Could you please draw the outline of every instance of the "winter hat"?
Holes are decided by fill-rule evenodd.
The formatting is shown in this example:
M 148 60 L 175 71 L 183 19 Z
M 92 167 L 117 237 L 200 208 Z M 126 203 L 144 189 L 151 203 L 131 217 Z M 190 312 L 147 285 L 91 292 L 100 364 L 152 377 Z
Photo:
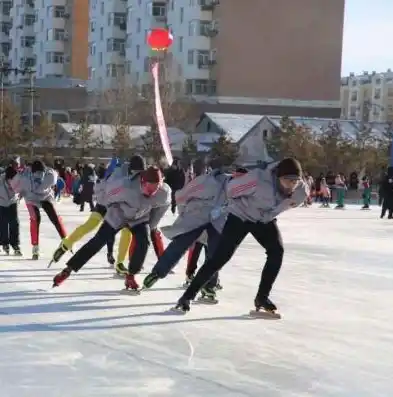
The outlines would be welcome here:
M 302 168 L 299 162 L 299 161 L 294 158 L 285 158 L 277 165 L 276 169 L 276 173 L 277 177 L 284 177 L 288 179 L 300 179 L 302 176 Z
M 146 169 L 146 162 L 144 158 L 140 155 L 133 155 L 129 160 L 129 167 L 128 165 L 129 172 L 138 171 L 142 171 Z
M 194 161 L 192 165 L 193 169 L 195 175 L 198 176 L 202 175 L 206 173 L 206 165 L 205 161 L 201 159 L 198 159 Z
M 162 180 L 162 174 L 159 168 L 155 166 L 151 166 L 142 172 L 142 179 L 144 182 L 153 183 L 160 183 Z
M 8 180 L 12 179 L 17 173 L 17 172 L 14 167 L 10 166 L 8 166 L 5 170 L 5 179 Z
M 43 172 L 45 170 L 45 166 L 43 162 L 40 160 L 36 160 L 32 162 L 31 169 L 32 173 L 37 172 Z

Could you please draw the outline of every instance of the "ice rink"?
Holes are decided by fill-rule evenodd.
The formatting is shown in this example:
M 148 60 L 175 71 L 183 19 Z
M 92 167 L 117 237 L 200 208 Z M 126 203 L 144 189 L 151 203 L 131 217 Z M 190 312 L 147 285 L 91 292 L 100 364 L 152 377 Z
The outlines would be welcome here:
M 119 295 L 124 283 L 114 278 L 106 262 L 106 249 L 57 289 L 51 289 L 53 276 L 64 266 L 65 260 L 48 271 L 47 264 L 59 241 L 54 229 L 44 214 L 41 232 L 41 259 L 36 262 L 30 260 L 29 229 L 27 212 L 21 203 L 22 248 L 26 259 L 0 256 L 0 397 L 144 397 L 148 396 L 197 397 L 390 397 L 393 392 L 393 221 L 379 219 L 379 209 L 360 211 L 358 206 L 341 211 L 317 208 L 292 210 L 281 216 L 279 220 L 286 248 L 283 268 L 271 298 L 278 306 L 283 317 L 279 320 L 248 319 L 245 315 L 251 308 L 265 257 L 264 252 L 250 236 L 221 274 L 224 290 L 219 293 L 220 304 L 215 306 L 195 305 L 187 316 L 178 316 L 165 313 L 182 294 L 180 287 L 184 279 L 184 259 L 179 265 L 175 274 L 156 284 L 155 288 L 138 296 Z M 80 214 L 75 206 L 65 200 L 57 206 L 70 232 L 90 214 Z M 145 268 L 149 270 L 155 259 L 151 250 Z M 169 223 L 174 219 L 169 214 L 164 223 Z

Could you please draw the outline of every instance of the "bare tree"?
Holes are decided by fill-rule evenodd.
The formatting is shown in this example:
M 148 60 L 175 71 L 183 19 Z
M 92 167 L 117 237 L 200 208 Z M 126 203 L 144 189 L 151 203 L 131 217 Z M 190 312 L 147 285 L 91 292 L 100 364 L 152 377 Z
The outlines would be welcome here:
M 189 164 L 197 157 L 198 151 L 198 144 L 196 140 L 195 141 L 192 134 L 187 134 L 186 138 L 183 143 L 182 150 L 182 156 L 186 163 Z
M 218 159 L 222 162 L 223 166 L 229 166 L 233 164 L 238 157 L 239 153 L 239 146 L 235 143 L 224 134 L 222 134 L 213 144 L 209 153 L 209 157 L 213 160 Z
M 83 119 L 77 127 L 71 131 L 70 137 L 69 146 L 74 149 L 78 152 L 78 157 L 83 158 L 90 155 L 91 149 L 97 147 L 97 138 L 96 138 L 93 130 L 88 122 L 87 118 Z
M 13 152 L 17 151 L 19 146 L 23 140 L 22 133 L 22 129 L 21 116 L 18 110 L 12 103 L 9 97 L 5 95 L 3 99 L 2 109 L 3 111 L 3 117 L 0 121 L 0 147 L 2 150 L 2 155 L 6 157 Z
M 164 156 L 164 153 L 159 133 L 156 127 L 156 124 L 151 125 L 146 134 L 142 136 L 142 150 L 144 155 L 149 159 L 154 162 L 155 165 L 160 164 Z

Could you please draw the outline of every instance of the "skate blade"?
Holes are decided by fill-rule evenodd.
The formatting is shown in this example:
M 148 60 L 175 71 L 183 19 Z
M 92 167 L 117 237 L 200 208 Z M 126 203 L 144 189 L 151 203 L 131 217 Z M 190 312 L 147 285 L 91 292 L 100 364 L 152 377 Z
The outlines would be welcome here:
M 249 313 L 250 316 L 255 318 L 268 319 L 281 319 L 281 315 L 279 313 L 275 312 L 271 312 L 263 310 L 258 310 L 260 311 L 255 310 L 251 310 Z
M 141 294 L 141 290 L 124 289 L 123 288 L 120 292 L 121 295 L 136 296 Z
M 173 307 L 169 309 L 164 313 L 169 314 L 181 316 L 184 316 L 187 312 L 180 309 L 176 307 Z
M 201 297 L 200 296 L 197 300 L 197 302 L 199 302 L 201 304 L 211 305 L 215 305 L 219 303 L 220 302 L 216 299 L 208 299 Z
M 51 260 L 48 265 L 47 268 L 49 269 L 52 265 L 53 264 L 56 262 L 53 260 Z
M 125 280 L 123 279 L 127 276 L 125 275 L 121 275 L 117 273 L 114 273 L 113 276 L 114 279 L 118 279 Z

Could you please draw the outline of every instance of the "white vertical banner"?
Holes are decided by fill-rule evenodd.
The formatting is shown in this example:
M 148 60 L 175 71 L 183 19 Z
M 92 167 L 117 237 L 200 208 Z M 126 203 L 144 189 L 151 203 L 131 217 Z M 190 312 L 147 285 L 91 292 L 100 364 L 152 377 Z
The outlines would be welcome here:
M 170 166 L 173 162 L 173 157 L 171 152 L 169 140 L 165 121 L 162 108 L 159 85 L 159 67 L 158 62 L 155 62 L 152 67 L 152 72 L 154 83 L 155 102 L 155 106 L 156 118 L 159 132 L 162 145 L 166 159 Z

